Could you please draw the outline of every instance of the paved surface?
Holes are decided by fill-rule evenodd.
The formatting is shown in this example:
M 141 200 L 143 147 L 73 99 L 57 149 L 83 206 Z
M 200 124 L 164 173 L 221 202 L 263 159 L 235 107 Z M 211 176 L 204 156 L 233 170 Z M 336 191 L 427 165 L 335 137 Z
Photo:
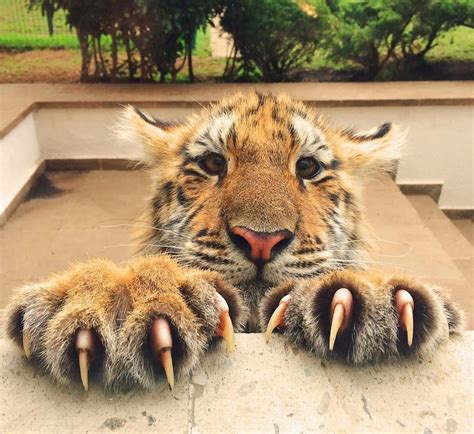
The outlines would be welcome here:
M 425 224 L 436 237 L 447 254 L 460 270 L 473 289 L 474 287 L 474 251 L 473 240 L 474 224 L 471 220 L 453 221 L 449 220 L 430 197 L 426 196 L 413 195 L 407 197 L 411 204 L 417 211 Z
M 166 105 L 191 106 L 216 101 L 226 94 L 254 89 L 264 92 L 270 91 L 275 93 L 284 92 L 296 99 L 317 104 L 321 106 L 356 106 L 407 105 L 447 105 L 472 104 L 474 100 L 474 83 L 469 81 L 456 81 L 454 82 L 398 82 L 376 83 L 289 83 L 267 84 L 156 84 L 143 85 L 135 84 L 130 85 L 92 84 L 0 84 L 0 138 L 7 134 L 30 112 L 41 107 L 92 107 L 117 106 L 117 104 L 134 103 L 145 107 L 147 103 L 156 107 Z
M 212 21 L 214 22 L 214 26 L 209 26 L 208 28 L 210 32 L 210 45 L 211 53 L 212 57 L 217 58 L 227 58 L 230 54 L 233 44 L 233 40 L 231 35 L 223 31 L 219 24 L 220 19 L 216 18 Z
M 412 359 L 390 364 L 354 368 L 332 360 L 321 360 L 305 351 L 289 346 L 276 335 L 268 345 L 261 334 L 236 336 L 237 350 L 228 357 L 221 347 L 206 357 L 202 365 L 190 377 L 179 380 L 174 391 L 170 392 L 161 380 L 151 392 L 136 391 L 126 394 L 106 394 L 95 384 L 87 395 L 78 388 L 64 389 L 52 384 L 49 378 L 33 367 L 10 342 L 0 339 L 0 384 L 2 389 L 0 423 L 0 432 L 143 432 L 173 432 L 218 433 L 250 432 L 275 433 L 300 432 L 411 432 L 425 433 L 442 432 L 473 432 L 473 397 L 472 356 L 474 332 L 470 332 L 443 345 L 437 353 L 424 360 Z

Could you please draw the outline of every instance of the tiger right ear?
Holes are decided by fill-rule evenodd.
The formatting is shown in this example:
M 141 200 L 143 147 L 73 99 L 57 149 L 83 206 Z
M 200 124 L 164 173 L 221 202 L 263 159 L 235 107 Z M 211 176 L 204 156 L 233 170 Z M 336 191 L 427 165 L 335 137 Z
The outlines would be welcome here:
M 143 146 L 144 159 L 146 163 L 158 162 L 172 154 L 176 140 L 174 130 L 177 125 L 168 122 L 156 120 L 148 114 L 130 105 L 129 104 L 122 112 L 119 122 L 114 129 L 116 134 L 120 140 L 136 144 L 140 142 Z

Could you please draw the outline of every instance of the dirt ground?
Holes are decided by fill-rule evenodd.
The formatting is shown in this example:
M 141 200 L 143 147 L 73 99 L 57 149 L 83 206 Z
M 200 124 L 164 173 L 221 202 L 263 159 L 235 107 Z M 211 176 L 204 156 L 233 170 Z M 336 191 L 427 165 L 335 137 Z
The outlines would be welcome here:
M 67 50 L 57 49 L 55 50 L 39 50 L 12 52 L 6 51 L 0 51 L 0 82 L 4 83 L 21 82 L 48 82 L 65 83 L 78 82 L 81 62 L 80 53 L 75 50 Z
M 0 51 L 0 83 L 33 83 L 37 82 L 48 83 L 73 83 L 79 81 L 81 62 L 80 52 L 76 50 L 54 49 L 40 49 L 42 50 L 20 51 Z M 224 69 L 225 59 L 205 58 L 196 57 L 192 58 L 196 77 L 196 81 L 215 81 L 221 76 Z M 184 68 L 178 76 L 178 81 L 187 81 L 187 70 Z

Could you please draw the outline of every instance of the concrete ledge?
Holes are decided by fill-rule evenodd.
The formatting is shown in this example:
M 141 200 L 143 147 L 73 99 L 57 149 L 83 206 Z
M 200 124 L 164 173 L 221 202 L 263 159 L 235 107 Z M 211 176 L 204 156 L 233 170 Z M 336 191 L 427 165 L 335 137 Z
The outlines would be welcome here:
M 52 171 L 73 170 L 138 170 L 143 169 L 143 165 L 140 161 L 121 158 L 99 158 L 77 159 L 72 158 L 70 159 L 49 159 L 45 160 L 46 170 Z
M 403 194 L 408 195 L 426 195 L 430 197 L 436 203 L 438 203 L 440 198 L 443 184 L 441 183 L 435 183 L 429 184 L 425 183 L 421 184 L 422 183 L 415 184 L 397 183 L 398 186 Z
M 431 358 L 404 360 L 394 363 L 354 368 L 332 360 L 321 360 L 305 351 L 289 346 L 277 335 L 268 345 L 261 334 L 236 336 L 236 352 L 227 357 L 221 347 L 206 357 L 204 363 L 188 378 L 182 378 L 173 392 L 160 380 L 152 392 L 135 391 L 125 394 L 106 394 L 95 384 L 87 396 L 78 387 L 69 390 L 53 385 L 48 377 L 31 365 L 10 342 L 0 339 L 0 383 L 2 387 L 2 411 L 0 417 L 0 432 L 34 431 L 39 432 L 140 432 L 144 431 L 175 432 L 336 432 L 467 432 L 473 429 L 473 391 L 472 362 L 474 332 L 449 340 Z
M 474 221 L 474 208 L 454 209 L 456 208 L 442 208 L 442 210 L 447 217 L 454 220 L 457 219 L 469 219 Z
M 31 189 L 35 187 L 38 181 L 41 176 L 45 171 L 45 161 L 40 161 L 36 166 L 33 173 L 12 200 L 4 211 L 0 215 L 0 229 L 14 213 L 27 196 Z

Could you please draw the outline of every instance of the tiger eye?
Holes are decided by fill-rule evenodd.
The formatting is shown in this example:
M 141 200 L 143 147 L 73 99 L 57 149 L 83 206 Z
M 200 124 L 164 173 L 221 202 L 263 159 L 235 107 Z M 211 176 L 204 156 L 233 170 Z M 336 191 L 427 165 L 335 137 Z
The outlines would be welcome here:
M 215 176 L 220 176 L 226 173 L 227 166 L 226 159 L 222 155 L 215 153 L 211 153 L 202 158 L 199 162 L 200 167 L 204 170 L 209 174 Z
M 311 179 L 318 175 L 321 172 L 322 168 L 321 164 L 313 157 L 303 157 L 298 160 L 296 164 L 296 173 L 300 178 L 305 179 Z

